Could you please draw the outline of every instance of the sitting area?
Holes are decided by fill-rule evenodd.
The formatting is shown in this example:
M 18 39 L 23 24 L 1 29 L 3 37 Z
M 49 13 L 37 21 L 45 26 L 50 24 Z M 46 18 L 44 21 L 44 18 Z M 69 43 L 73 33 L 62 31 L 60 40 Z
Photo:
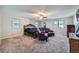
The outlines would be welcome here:
M 53 30 L 48 29 L 50 28 L 42 27 L 37 29 L 34 25 L 30 24 L 28 25 L 24 25 L 24 35 L 28 35 L 33 37 L 34 38 L 38 38 L 40 42 L 41 41 L 46 41 L 47 42 L 48 41 L 48 37 L 54 36 L 55 35 Z
M 48 39 L 48 33 L 39 33 L 39 41 L 46 41 L 47 43 Z

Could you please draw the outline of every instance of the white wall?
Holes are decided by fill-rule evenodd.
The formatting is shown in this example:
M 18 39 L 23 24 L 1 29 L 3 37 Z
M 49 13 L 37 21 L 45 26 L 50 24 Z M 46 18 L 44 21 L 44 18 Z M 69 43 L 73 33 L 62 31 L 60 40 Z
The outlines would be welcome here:
M 1 21 L 1 16 L 0 18 L 0 45 L 1 43 L 2 32 L 2 27 L 1 24 L 2 26 Z
M 1 21 L 1 15 L 0 17 L 0 39 L 2 36 L 2 27 L 1 24 L 2 26 Z
M 77 23 L 76 12 L 73 16 L 74 25 L 77 25 Z
M 2 19 L 3 21 L 2 17 L 3 19 L 2 14 L 3 14 L 1 8 L 0 10 L 0 40 L 2 37 Z
M 73 17 L 69 17 L 65 18 L 59 19 L 64 21 L 64 28 L 62 29 L 57 29 L 53 27 L 54 21 L 58 19 L 49 19 L 46 21 L 42 21 L 45 22 L 46 22 L 48 28 L 52 29 L 55 33 L 57 35 L 65 35 L 66 37 L 67 33 L 67 25 L 69 25 L 74 24 L 73 19 Z M 42 24 L 41 25 L 42 27 Z
M 1 23 L 0 24 L 1 28 L 0 28 L 0 36 L 1 36 L 1 39 L 9 38 L 10 37 L 20 36 L 20 35 L 23 35 L 23 26 L 29 24 L 31 21 L 27 19 L 24 19 L 19 17 L 11 16 L 10 15 L 9 16 L 7 12 L 3 12 L 3 14 L 2 14 L 2 19 L 0 19 L 0 21 Z M 12 20 L 13 20 L 13 18 L 18 19 L 20 21 L 20 28 L 19 29 L 13 29 L 12 26 L 11 26 L 12 24 L 11 23 Z M 1 30 L 1 29 L 3 29 Z M 2 32 L 2 33 L 1 33 Z
M 64 20 L 64 28 L 62 29 L 54 29 L 54 30 L 56 34 L 56 35 L 61 36 L 59 35 L 63 36 L 67 36 L 67 25 L 73 25 L 73 17 L 69 17 L 61 19 Z
M 0 38 L 3 39 L 11 37 L 19 36 L 24 34 L 23 31 L 23 29 L 24 31 L 23 26 L 29 24 L 34 24 L 35 26 L 36 21 L 22 18 L 21 17 L 13 16 L 9 15 L 8 12 L 7 12 L 3 10 L 1 15 L 0 18 L 1 16 L 0 21 Z M 10 26 L 12 25 L 11 22 L 13 19 L 13 18 L 18 19 L 20 22 L 20 28 L 18 29 L 14 29 Z
M 3 19 L 2 13 L 3 15 L 2 10 L 0 7 L 0 43 L 1 45 L 2 33 L 2 19 L 3 21 L 2 17 Z

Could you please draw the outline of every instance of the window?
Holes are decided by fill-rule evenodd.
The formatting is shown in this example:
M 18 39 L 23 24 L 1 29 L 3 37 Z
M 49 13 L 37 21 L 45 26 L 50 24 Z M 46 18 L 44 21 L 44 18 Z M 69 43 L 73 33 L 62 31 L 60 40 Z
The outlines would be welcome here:
M 59 21 L 59 28 L 64 28 L 64 22 L 63 21 Z
M 54 24 L 54 28 L 58 28 L 58 21 L 55 21 Z
M 12 28 L 15 29 L 19 29 L 20 27 L 20 20 L 14 18 L 13 20 L 12 18 L 11 25 L 12 23 Z
M 60 20 L 56 20 L 55 22 L 54 20 L 54 28 L 64 28 L 64 21 Z

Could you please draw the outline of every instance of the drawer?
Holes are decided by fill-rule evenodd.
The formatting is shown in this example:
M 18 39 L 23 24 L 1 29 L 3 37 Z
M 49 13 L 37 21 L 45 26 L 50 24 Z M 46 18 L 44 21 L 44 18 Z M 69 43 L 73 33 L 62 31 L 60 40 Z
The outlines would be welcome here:
M 68 40 L 70 41 L 70 52 L 75 52 L 75 53 L 79 52 L 79 40 L 72 39 Z

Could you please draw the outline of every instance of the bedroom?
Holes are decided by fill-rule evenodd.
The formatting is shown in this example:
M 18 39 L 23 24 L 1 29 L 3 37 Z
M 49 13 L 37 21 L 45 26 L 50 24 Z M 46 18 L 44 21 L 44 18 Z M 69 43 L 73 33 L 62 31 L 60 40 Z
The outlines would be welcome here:
M 0 48 L 0 52 L 9 52 L 7 53 L 13 52 L 18 53 L 22 52 L 22 53 L 26 52 L 24 53 L 32 52 L 39 53 L 37 52 L 44 53 L 68 53 L 70 52 L 70 48 L 69 39 L 67 36 L 67 25 L 72 25 L 76 26 L 77 25 L 77 21 L 76 14 L 79 14 L 75 12 L 79 11 L 78 10 L 79 6 L 75 5 L 77 6 L 73 5 L 66 5 L 68 6 L 64 5 L 22 5 L 16 6 L 18 5 L 13 6 L 3 5 L 5 6 L 0 6 L 0 43 L 1 47 Z M 45 26 L 47 28 L 48 28 L 54 32 L 54 36 L 50 37 L 48 37 L 48 42 L 43 41 L 39 41 L 39 38 L 33 38 L 32 36 L 24 35 L 24 25 L 28 25 L 29 24 L 33 24 L 36 28 L 40 28 L 41 26 L 41 28 Z

